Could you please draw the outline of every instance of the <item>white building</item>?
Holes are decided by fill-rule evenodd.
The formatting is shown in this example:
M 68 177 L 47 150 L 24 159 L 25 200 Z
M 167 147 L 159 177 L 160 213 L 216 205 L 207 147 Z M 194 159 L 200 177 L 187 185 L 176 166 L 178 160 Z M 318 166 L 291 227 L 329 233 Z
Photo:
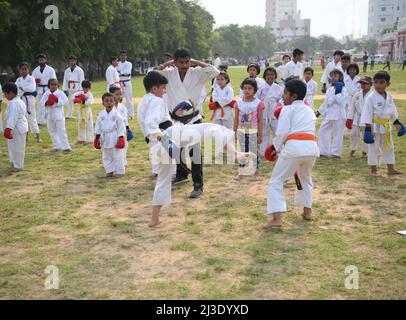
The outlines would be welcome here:
M 382 34 L 385 30 L 393 28 L 400 18 L 406 17 L 406 0 L 369 0 L 369 11 L 368 34 L 369 37 L 377 37 Z
M 297 10 L 297 0 L 266 0 L 266 24 L 275 35 L 278 43 L 284 43 L 300 36 L 310 36 L 311 19 L 301 19 L 301 12 Z

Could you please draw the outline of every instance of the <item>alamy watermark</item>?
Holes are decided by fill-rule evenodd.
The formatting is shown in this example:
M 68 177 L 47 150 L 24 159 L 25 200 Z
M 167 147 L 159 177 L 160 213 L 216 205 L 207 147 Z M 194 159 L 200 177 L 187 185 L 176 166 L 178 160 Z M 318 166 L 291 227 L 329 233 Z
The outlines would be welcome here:
M 49 30 L 55 30 L 59 29 L 59 10 L 57 6 L 53 5 L 49 5 L 45 7 L 44 13 L 48 15 L 45 19 L 44 24 L 45 28 Z
M 46 290 L 58 290 L 59 288 L 59 284 L 60 280 L 59 275 L 59 271 L 58 267 L 53 265 L 50 265 L 46 267 L 44 272 L 47 276 L 45 280 L 44 285 Z
M 350 275 L 346 278 L 344 283 L 347 290 L 359 290 L 359 271 L 358 267 L 354 266 L 347 266 L 344 273 Z

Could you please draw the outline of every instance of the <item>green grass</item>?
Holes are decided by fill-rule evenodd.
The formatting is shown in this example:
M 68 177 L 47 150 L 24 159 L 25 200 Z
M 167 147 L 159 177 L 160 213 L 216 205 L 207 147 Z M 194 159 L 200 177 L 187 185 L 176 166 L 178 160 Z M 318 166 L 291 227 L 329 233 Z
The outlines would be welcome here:
M 371 178 L 365 161 L 360 159 L 318 160 L 314 172 L 315 191 L 314 198 L 315 221 L 309 224 L 301 221 L 299 209 L 292 207 L 294 184 L 289 181 L 286 193 L 290 211 L 284 218 L 285 229 L 265 234 L 257 229 L 266 221 L 266 198 L 267 182 L 272 172 L 272 163 L 261 162 L 262 182 L 233 182 L 237 168 L 233 166 L 205 166 L 205 196 L 199 200 L 190 202 L 187 198 L 192 186 L 188 184 L 173 189 L 174 204 L 164 209 L 161 227 L 153 231 L 147 227 L 154 184 L 146 178 L 150 172 L 147 149 L 135 120 L 129 122 L 137 138 L 130 144 L 128 173 L 123 179 L 105 179 L 101 161 L 101 154 L 90 146 L 74 145 L 77 132 L 75 120 L 66 122 L 74 154 L 51 154 L 51 143 L 46 128 L 41 127 L 43 143 L 37 146 L 31 134 L 27 148 L 25 172 L 10 175 L 5 139 L 0 139 L 0 299 L 239 299 L 405 299 L 404 276 L 406 269 L 406 239 L 395 232 L 405 228 L 406 185 L 403 178 L 387 178 L 383 166 L 377 179 Z M 360 289 L 355 291 L 344 289 L 345 267 L 356 265 L 360 271 Z M 51 291 L 44 289 L 45 269 L 49 265 L 59 266 L 60 289 Z M 397 168 L 406 172 L 406 140 L 395 137 Z M 392 93 L 404 93 L 406 89 L 405 73 L 397 70 L 392 73 Z M 239 84 L 246 75 L 245 68 L 230 68 L 231 79 L 237 93 Z M 406 100 L 396 100 L 401 120 L 406 121 Z M 104 81 L 93 84 L 94 95 L 99 98 L 105 87 Z M 142 96 L 141 77 L 134 80 L 135 96 Z M 349 153 L 349 138 L 345 136 L 345 154 Z M 95 118 L 102 107 L 95 104 L 93 113 Z M 316 79 L 321 78 L 321 71 L 316 70 Z M 210 115 L 205 104 L 205 114 Z

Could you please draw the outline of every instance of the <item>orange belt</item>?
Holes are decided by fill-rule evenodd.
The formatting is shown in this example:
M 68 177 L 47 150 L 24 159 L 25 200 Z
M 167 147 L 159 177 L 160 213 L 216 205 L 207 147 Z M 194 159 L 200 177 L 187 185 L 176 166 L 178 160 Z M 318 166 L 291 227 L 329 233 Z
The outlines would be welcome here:
M 317 141 L 317 137 L 316 136 L 312 134 L 300 133 L 295 133 L 290 135 L 286 138 L 285 143 L 291 140 L 309 141 Z

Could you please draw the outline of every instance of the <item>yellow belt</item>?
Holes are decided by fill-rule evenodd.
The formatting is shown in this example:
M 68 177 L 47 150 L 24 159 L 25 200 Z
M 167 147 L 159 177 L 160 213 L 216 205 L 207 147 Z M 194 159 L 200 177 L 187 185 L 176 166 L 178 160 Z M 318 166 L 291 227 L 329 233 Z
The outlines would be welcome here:
M 88 106 L 85 104 L 81 104 L 80 107 L 80 111 L 82 122 L 83 120 L 85 121 L 85 125 L 89 124 L 88 123 L 88 118 L 86 113 L 85 110 Z
M 391 141 L 390 124 L 390 120 L 388 119 L 380 119 L 374 118 L 373 121 L 373 123 L 381 125 L 385 127 L 386 131 L 386 145 L 387 149 L 390 149 L 391 145 Z

